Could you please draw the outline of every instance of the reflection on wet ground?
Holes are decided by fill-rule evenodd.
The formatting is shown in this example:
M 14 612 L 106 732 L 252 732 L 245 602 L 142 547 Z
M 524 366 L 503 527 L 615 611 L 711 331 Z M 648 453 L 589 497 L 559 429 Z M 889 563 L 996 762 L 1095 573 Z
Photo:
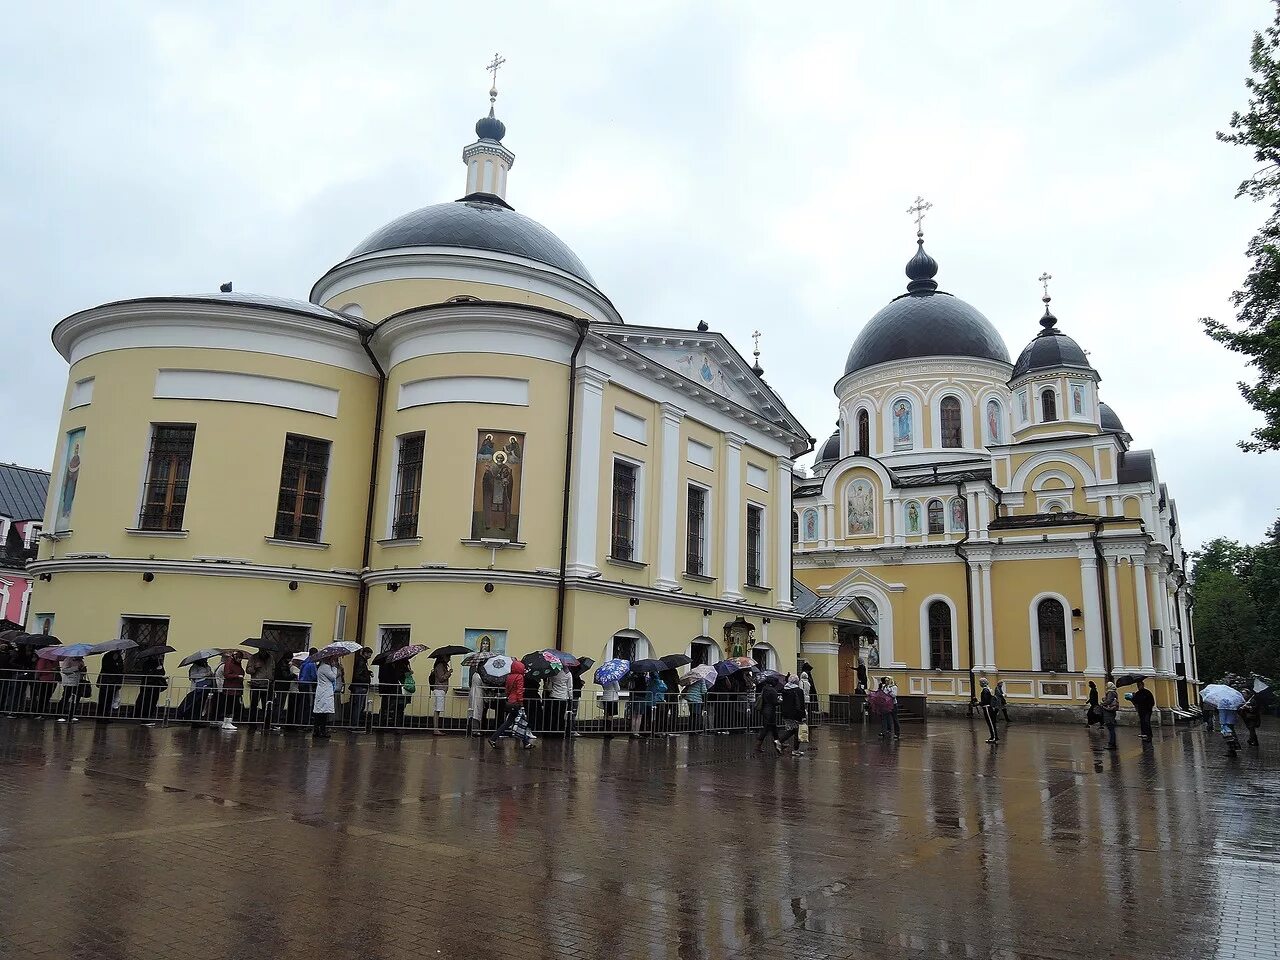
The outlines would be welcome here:
M 542 741 L 535 751 L 495 750 L 460 738 L 342 736 L 314 747 L 302 736 L 7 721 L 0 737 L 0 956 L 125 960 L 178 957 L 223 958 L 595 957 L 813 959 L 827 957 L 1274 957 L 1280 936 L 1280 819 L 1273 777 L 1277 741 L 1265 730 L 1261 750 L 1227 759 L 1218 741 L 1201 730 L 1164 730 L 1145 748 L 1129 735 L 1112 755 L 1083 727 L 1015 725 L 997 750 L 984 745 L 985 729 L 960 720 L 907 728 L 896 745 L 856 728 L 824 728 L 804 759 L 753 754 L 746 738 Z

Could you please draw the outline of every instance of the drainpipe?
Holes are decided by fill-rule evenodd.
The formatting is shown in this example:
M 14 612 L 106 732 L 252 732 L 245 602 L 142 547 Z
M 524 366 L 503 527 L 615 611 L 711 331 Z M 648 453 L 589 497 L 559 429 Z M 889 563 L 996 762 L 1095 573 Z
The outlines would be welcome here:
M 373 330 L 360 332 L 360 343 L 378 374 L 378 392 L 376 406 L 368 494 L 362 555 L 357 617 L 358 642 L 364 647 L 369 588 L 365 575 L 369 567 L 371 552 L 373 525 L 387 381 L 387 375 L 370 346 Z
M 570 357 L 568 381 L 568 397 L 566 423 L 566 449 L 564 471 L 560 557 L 557 591 L 557 601 L 554 649 L 562 649 L 566 595 L 567 563 L 571 497 L 572 468 L 574 448 L 574 420 L 576 409 L 576 381 L 577 359 L 589 329 L 589 320 L 577 320 L 578 337 Z
M 965 536 L 953 546 L 956 555 L 963 561 L 965 568 L 964 580 L 966 589 L 969 669 L 971 698 L 969 705 L 969 715 L 972 717 L 976 702 L 976 691 L 977 685 L 975 665 L 975 638 L 973 593 L 970 572 L 970 561 L 962 548 L 970 539 L 972 525 L 966 500 L 966 527 Z M 962 482 L 956 482 L 957 496 L 964 501 Z
M 1110 626 L 1110 599 L 1107 592 L 1107 583 L 1105 573 L 1105 559 L 1102 553 L 1098 538 L 1102 524 L 1102 520 L 1095 520 L 1090 538 L 1093 543 L 1097 560 L 1097 575 L 1101 600 L 1102 627 L 1104 643 L 1104 651 L 1105 679 L 1109 680 L 1112 676 L 1114 665 L 1112 658 L 1112 640 Z

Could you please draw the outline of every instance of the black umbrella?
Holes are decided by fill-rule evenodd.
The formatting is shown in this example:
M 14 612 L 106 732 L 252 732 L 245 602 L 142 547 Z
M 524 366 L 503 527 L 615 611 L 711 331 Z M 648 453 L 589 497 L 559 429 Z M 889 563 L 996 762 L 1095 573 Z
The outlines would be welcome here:
M 578 666 L 571 668 L 571 672 L 579 673 L 592 667 L 595 663 L 594 659 L 589 657 L 578 658 Z
M 60 641 L 57 637 L 51 636 L 26 634 L 13 641 L 17 646 L 43 647 L 60 645 Z
M 535 652 L 522 657 L 521 662 L 526 666 L 526 679 L 538 679 L 549 676 L 565 668 L 563 664 L 559 659 L 544 652 Z
M 281 653 L 288 653 L 290 652 L 282 641 L 260 638 L 248 638 L 242 641 L 240 645 L 252 648 Z
M 1114 678 L 1113 682 L 1119 687 L 1133 685 L 1140 681 L 1147 679 L 1146 675 L 1135 673 L 1126 673 Z
M 161 657 L 170 653 L 176 652 L 175 648 L 167 645 L 157 645 L 140 648 L 131 651 L 131 656 L 135 662 L 139 660 Z
M 672 668 L 661 660 L 657 659 L 642 659 L 631 662 L 631 673 L 658 673 Z
M 445 659 L 457 656 L 463 656 L 474 652 L 468 647 L 460 645 L 448 645 L 436 649 L 429 654 L 432 659 Z
M 692 663 L 691 657 L 683 654 L 672 654 L 660 658 L 662 662 L 666 665 L 668 669 L 675 669 Z

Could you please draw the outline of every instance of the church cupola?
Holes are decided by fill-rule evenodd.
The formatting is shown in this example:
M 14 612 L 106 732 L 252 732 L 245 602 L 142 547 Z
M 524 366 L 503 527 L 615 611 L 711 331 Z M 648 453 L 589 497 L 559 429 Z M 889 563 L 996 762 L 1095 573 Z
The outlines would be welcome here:
M 468 197 L 478 194 L 505 200 L 508 173 L 514 163 L 514 154 L 501 142 L 506 132 L 505 124 L 495 116 L 496 95 L 496 72 L 506 60 L 496 53 L 493 60 L 487 67 L 493 78 L 490 92 L 490 110 L 488 116 L 481 118 L 476 124 L 475 129 L 478 139 L 464 148 L 462 158 L 467 168 L 466 193 Z
M 1047 427 L 1054 431 L 1077 431 L 1096 432 L 1099 427 L 1100 408 L 1097 396 L 1098 372 L 1092 368 L 1087 354 L 1076 341 L 1059 328 L 1058 319 L 1051 310 L 1048 283 L 1052 276 L 1044 272 L 1038 279 L 1044 286 L 1044 311 L 1039 321 L 1042 329 L 1020 354 L 1015 362 L 1009 385 L 1014 394 L 1015 434 L 1034 427 Z

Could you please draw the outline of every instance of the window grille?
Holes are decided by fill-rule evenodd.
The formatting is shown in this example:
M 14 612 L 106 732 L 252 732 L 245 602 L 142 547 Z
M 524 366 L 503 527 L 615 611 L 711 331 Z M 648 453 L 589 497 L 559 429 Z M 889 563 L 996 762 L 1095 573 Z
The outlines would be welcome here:
M 194 424 L 155 424 L 153 428 L 147 466 L 147 476 L 138 525 L 139 529 L 155 531 L 182 531 L 196 428 Z
M 325 485 L 331 445 L 330 441 L 289 434 L 286 438 L 278 500 L 275 533 L 275 538 L 308 542 L 319 542 Z

